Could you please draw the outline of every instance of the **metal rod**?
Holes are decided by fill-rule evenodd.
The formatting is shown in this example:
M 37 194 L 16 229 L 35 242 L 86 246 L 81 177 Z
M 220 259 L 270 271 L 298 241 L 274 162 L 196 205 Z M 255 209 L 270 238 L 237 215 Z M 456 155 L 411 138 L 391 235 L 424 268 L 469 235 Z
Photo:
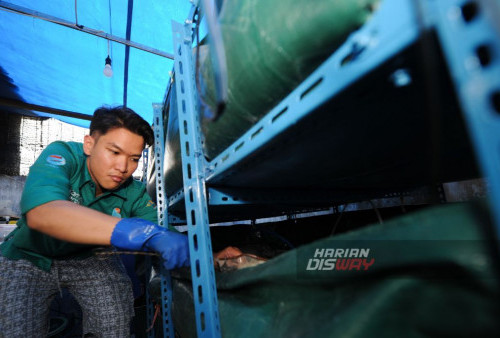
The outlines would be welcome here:
M 210 55 L 211 55 L 215 81 L 217 106 L 214 118 L 214 120 L 218 119 L 223 112 L 228 99 L 228 86 L 227 63 L 222 33 L 219 22 L 215 0 L 202 0 L 203 8 L 208 27 L 211 45 L 210 48 Z M 199 19 L 198 26 L 200 21 Z
M 62 19 L 29 9 L 24 7 L 11 4 L 4 1 L 0 1 L 0 9 L 2 8 L 16 13 L 26 15 L 57 24 L 96 36 L 122 44 L 150 53 L 173 60 L 174 58 L 173 54 L 169 53 L 150 47 L 128 40 L 100 31 L 85 27 L 82 25 L 76 25 L 75 23 Z
M 0 98 L 0 106 L 12 107 L 31 110 L 41 112 L 70 117 L 79 119 L 88 120 L 92 120 L 92 115 L 83 114 L 65 110 L 49 107 L 37 105 L 15 100 L 3 98 Z

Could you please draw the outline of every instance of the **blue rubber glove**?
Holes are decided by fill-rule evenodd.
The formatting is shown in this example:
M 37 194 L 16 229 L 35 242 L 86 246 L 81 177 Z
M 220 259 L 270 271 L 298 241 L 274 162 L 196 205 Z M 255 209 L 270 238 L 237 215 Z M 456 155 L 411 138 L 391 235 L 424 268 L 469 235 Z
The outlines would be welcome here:
M 111 244 L 119 249 L 142 251 L 154 251 L 160 254 L 163 259 L 163 265 L 168 270 L 189 265 L 189 248 L 187 236 L 182 234 L 170 231 L 151 222 L 143 219 L 135 218 L 124 218 L 117 223 L 112 233 L 111 240 Z

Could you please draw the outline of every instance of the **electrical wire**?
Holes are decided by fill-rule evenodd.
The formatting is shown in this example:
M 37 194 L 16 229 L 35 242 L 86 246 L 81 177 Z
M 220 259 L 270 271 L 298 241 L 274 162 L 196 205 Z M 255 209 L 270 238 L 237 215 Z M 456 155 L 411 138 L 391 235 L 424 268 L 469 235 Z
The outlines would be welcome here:
M 261 231 L 272 236 L 287 245 L 290 249 L 294 249 L 295 247 L 290 241 L 283 236 L 272 230 L 265 227 L 256 225 L 255 224 L 254 221 L 253 221 L 252 225 L 254 226 L 255 225 L 255 227 L 256 230 Z
M 45 18 L 42 20 L 46 21 L 61 25 L 66 27 L 73 28 L 83 29 L 85 27 L 82 25 L 78 25 L 77 23 L 73 24 L 69 24 L 69 23 L 58 20 L 56 20 L 48 18 Z M 38 17 L 35 15 L 20 12 L 11 10 L 11 9 L 0 7 L 0 10 L 4 10 L 4 11 L 33 18 L 37 19 Z M 101 30 L 97 30 L 90 28 L 86 27 L 86 28 L 89 32 L 98 33 L 105 33 L 105 32 Z
M 376 214 L 378 220 L 380 224 L 383 224 L 384 223 L 381 216 L 380 212 L 371 199 L 370 201 L 369 199 L 369 202 L 374 210 Z
M 213 69 L 214 71 L 216 111 L 213 120 L 217 120 L 224 111 L 228 100 L 228 86 L 227 63 L 226 55 L 222 33 L 217 12 L 216 4 L 210 0 L 201 0 L 205 14 L 206 21 L 210 35 L 211 45 L 210 51 Z
M 151 331 L 154 328 L 155 324 L 156 321 L 160 312 L 161 306 L 159 304 L 155 304 L 155 309 L 154 316 L 152 322 L 150 326 L 146 331 L 147 333 Z
M 402 212 L 405 213 L 406 213 L 406 210 L 404 202 L 404 196 L 400 196 L 400 200 Z
M 347 204 L 345 204 L 341 211 L 339 216 L 336 221 L 330 233 L 330 235 L 334 235 L 335 232 L 337 227 L 339 224 L 343 214 L 345 210 L 349 204 L 348 202 Z M 338 208 L 336 206 L 336 208 L 338 212 Z
M 78 26 L 79 26 L 78 23 L 78 17 L 77 4 L 77 0 L 75 0 L 75 25 Z
M 47 335 L 47 337 L 51 337 L 55 336 L 60 333 L 61 333 L 65 330 L 68 325 L 68 321 L 65 317 L 59 316 L 61 317 L 55 317 L 51 318 L 51 320 L 55 319 L 60 321 L 60 325 L 57 327 L 53 329 Z
M 147 52 L 173 60 L 174 56 L 169 53 L 128 40 L 130 39 L 125 39 L 118 37 L 116 37 L 101 30 L 98 30 L 86 27 L 82 25 L 76 25 L 67 21 L 60 19 L 56 18 L 37 15 L 36 13 L 28 13 L 18 10 L 14 10 L 10 8 L 6 8 L 2 6 L 0 9 L 11 13 L 18 14 L 45 21 L 61 25 L 61 26 L 78 30 L 82 32 L 97 36 L 104 39 L 109 40 Z
M 195 28 L 196 45 L 195 64 L 195 86 L 197 91 L 200 104 L 204 108 L 203 111 L 208 112 L 212 115 L 208 117 L 211 118 L 214 116 L 209 105 L 203 98 L 201 91 L 200 77 L 200 73 L 199 68 L 200 68 L 199 61 L 200 56 L 199 55 L 200 44 L 199 35 L 199 28 L 201 24 L 201 14 L 198 8 L 197 13 L 197 17 L 194 21 L 196 25 Z M 196 12 L 194 16 L 196 18 Z
M 109 20 L 109 25 L 110 35 L 113 35 L 112 28 L 112 21 L 111 14 L 112 16 L 111 5 L 111 0 L 108 0 L 108 4 Z M 112 54 L 112 50 L 111 48 L 111 53 L 110 55 L 110 50 L 109 45 L 110 41 L 108 38 L 108 56 L 109 54 L 112 60 L 113 58 Z

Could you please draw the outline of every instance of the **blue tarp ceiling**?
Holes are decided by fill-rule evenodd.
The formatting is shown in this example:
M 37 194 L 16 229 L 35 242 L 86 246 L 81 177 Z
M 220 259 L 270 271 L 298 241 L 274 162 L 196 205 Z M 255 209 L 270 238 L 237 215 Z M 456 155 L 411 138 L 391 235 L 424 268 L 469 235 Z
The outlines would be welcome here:
M 19 101 L 35 105 L 91 115 L 96 108 L 102 105 L 126 105 L 141 114 L 148 122 L 152 122 L 152 104 L 162 102 L 169 79 L 169 73 L 172 69 L 173 60 L 130 47 L 128 59 L 125 45 L 110 41 L 110 54 L 112 61 L 113 75 L 110 79 L 102 74 L 108 52 L 108 43 L 106 39 L 36 18 L 0 9 L 0 99 Z M 171 20 L 182 22 L 187 18 L 192 4 L 187 0 L 146 0 L 136 1 L 110 0 L 88 1 L 58 0 L 12 0 L 3 2 L 22 7 L 126 39 L 128 26 L 130 40 L 171 54 L 173 49 L 171 26 Z M 40 116 L 52 116 L 76 125 L 87 127 L 89 122 L 85 120 L 51 115 L 30 110 Z M 0 111 L 27 113 L 26 109 L 0 106 Z

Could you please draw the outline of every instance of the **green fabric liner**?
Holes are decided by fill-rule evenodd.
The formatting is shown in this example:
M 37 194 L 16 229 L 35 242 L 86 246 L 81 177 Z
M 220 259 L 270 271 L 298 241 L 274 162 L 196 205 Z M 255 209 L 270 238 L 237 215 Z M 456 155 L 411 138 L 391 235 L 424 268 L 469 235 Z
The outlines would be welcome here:
M 221 11 L 220 22 L 225 47 L 228 75 L 228 101 L 225 112 L 216 122 L 202 123 L 206 139 L 205 152 L 209 158 L 213 158 L 226 148 L 239 137 L 288 94 L 342 44 L 349 34 L 361 26 L 371 14 L 374 6 L 380 0 L 343 0 L 329 1 L 291 0 L 269 1 L 246 0 L 248 1 L 226 1 Z M 201 73 L 202 77 L 203 98 L 213 112 L 215 95 L 211 60 L 208 56 L 202 62 Z
M 225 1 L 219 16 L 226 56 L 228 76 L 228 100 L 224 113 L 215 122 L 202 117 L 202 128 L 205 139 L 204 150 L 207 158 L 212 159 L 234 142 L 287 95 L 336 50 L 350 34 L 366 22 L 380 0 L 351 0 L 319 1 L 312 3 L 308 0 L 288 0 L 272 1 L 243 0 L 239 1 Z M 202 103 L 199 103 L 201 116 L 210 116 L 214 110 L 215 88 L 212 68 L 207 44 L 200 47 L 200 90 Z M 172 194 L 182 187 L 182 175 L 174 172 L 180 168 L 180 160 L 178 126 L 170 123 L 167 130 L 170 135 L 167 145 L 171 150 L 165 159 L 169 166 L 165 171 L 167 193 Z M 177 115 L 177 107 L 171 104 L 170 116 Z
M 216 273 L 220 322 L 223 337 L 421 337 L 437 336 L 458 337 L 500 336 L 500 303 L 498 247 L 493 238 L 492 226 L 486 203 L 452 204 L 431 208 L 345 234 L 319 240 L 281 255 L 259 266 L 226 273 Z M 374 264 L 366 271 L 305 271 L 309 260 L 320 248 L 370 248 L 369 259 L 374 258 Z M 174 272 L 174 298 L 173 313 L 175 328 L 182 337 L 195 337 L 193 296 L 189 270 Z

